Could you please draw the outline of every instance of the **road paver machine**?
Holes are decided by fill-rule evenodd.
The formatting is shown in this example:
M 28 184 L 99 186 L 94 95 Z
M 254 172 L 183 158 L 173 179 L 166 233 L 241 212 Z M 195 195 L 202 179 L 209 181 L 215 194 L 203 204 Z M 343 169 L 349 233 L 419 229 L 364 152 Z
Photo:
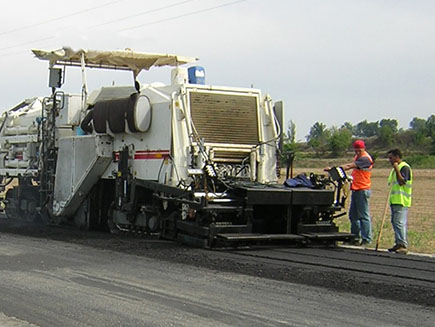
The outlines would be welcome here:
M 54 51 L 32 50 L 36 57 L 49 62 L 49 85 L 52 91 L 50 96 L 28 99 L 3 113 L 0 125 L 0 176 L 6 193 L 5 210 L 9 218 L 38 219 L 50 224 L 73 224 L 85 229 L 95 228 L 151 234 L 203 247 L 235 246 L 256 243 L 331 243 L 352 238 L 351 234 L 339 232 L 334 221 L 343 206 L 335 189 L 326 185 L 341 183 L 341 177 L 327 178 L 315 188 L 289 188 L 278 182 L 280 146 L 284 122 L 282 102 L 273 103 L 271 97 L 257 89 L 209 85 L 205 83 L 204 69 L 198 66 L 184 67 L 195 63 L 196 58 L 173 55 L 142 53 L 129 50 L 113 51 L 73 50 L 67 47 Z M 105 86 L 89 93 L 85 74 L 89 68 L 127 70 L 134 72 L 131 86 Z M 140 85 L 136 77 L 141 71 L 160 66 L 173 66 L 170 85 L 158 83 Z M 74 65 L 82 69 L 82 85 L 79 94 L 68 94 L 61 90 L 65 69 Z

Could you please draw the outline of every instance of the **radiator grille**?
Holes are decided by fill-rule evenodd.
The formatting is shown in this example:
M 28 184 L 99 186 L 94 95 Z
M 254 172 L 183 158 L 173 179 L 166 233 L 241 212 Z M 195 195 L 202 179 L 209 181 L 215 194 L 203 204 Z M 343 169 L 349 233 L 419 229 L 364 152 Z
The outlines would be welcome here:
M 257 104 L 257 98 L 254 96 L 247 96 L 228 94 L 222 94 L 198 92 L 190 92 L 190 108 L 193 122 L 200 137 L 205 139 L 206 143 L 219 143 L 253 145 L 257 144 L 259 140 L 258 131 Z
M 250 154 L 250 152 L 234 151 L 228 151 L 220 150 L 216 151 L 215 149 L 214 154 L 214 158 L 221 158 L 232 159 L 236 159 L 241 161 L 242 159 L 249 158 Z

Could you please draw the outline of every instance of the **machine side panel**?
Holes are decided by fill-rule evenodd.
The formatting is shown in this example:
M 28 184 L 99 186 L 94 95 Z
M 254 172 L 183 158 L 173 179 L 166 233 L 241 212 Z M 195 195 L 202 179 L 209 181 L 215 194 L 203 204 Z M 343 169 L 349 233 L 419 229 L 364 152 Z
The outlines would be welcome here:
M 53 210 L 54 215 L 70 217 L 74 213 L 93 186 L 100 178 L 112 160 L 113 144 L 109 137 L 105 135 L 87 135 L 59 139 L 59 149 L 54 193 Z
M 291 190 L 293 195 L 292 198 L 292 204 L 295 205 L 332 205 L 334 201 L 334 190 L 320 190 L 305 188 L 295 188 Z
M 59 116 L 57 118 L 57 126 L 78 126 L 80 123 L 81 99 L 81 95 L 73 95 L 69 94 L 64 96 L 64 100 L 63 107 L 59 112 Z
M 247 188 L 247 204 L 252 205 L 290 205 L 292 200 L 292 190 L 290 189 L 265 188 L 265 189 Z
M 118 137 L 114 139 L 115 152 L 121 151 L 125 146 L 129 146 L 130 158 L 130 165 L 133 176 L 138 179 L 147 180 L 157 180 L 164 175 L 168 167 L 169 163 L 168 159 L 170 154 L 171 144 L 171 119 L 169 106 L 169 102 L 163 103 L 152 104 L 152 115 L 150 128 L 145 133 L 136 133 L 131 135 L 122 133 L 122 137 Z
M 58 160 L 56 170 L 56 174 L 54 196 L 54 201 L 64 201 L 68 198 L 71 193 L 73 188 L 72 183 L 75 173 L 75 169 L 73 169 L 74 154 L 74 142 L 72 138 L 64 138 L 59 140 Z M 85 160 L 88 158 L 82 158 Z

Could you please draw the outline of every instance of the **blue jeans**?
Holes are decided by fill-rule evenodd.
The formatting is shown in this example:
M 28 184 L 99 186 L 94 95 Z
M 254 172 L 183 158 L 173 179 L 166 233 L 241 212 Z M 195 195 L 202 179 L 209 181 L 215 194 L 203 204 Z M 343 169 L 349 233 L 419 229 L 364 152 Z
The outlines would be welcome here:
M 398 244 L 403 245 L 406 247 L 408 246 L 407 239 L 407 218 L 408 208 L 401 205 L 393 204 L 390 206 L 391 210 L 391 221 L 392 225 L 395 235 L 395 243 Z
M 369 199 L 371 194 L 371 190 L 358 190 L 356 191 L 352 191 L 351 202 L 350 206 L 349 217 L 351 224 L 351 233 L 354 234 L 357 239 L 362 239 L 363 242 L 370 242 L 372 237 L 371 234 L 371 219 L 370 214 Z

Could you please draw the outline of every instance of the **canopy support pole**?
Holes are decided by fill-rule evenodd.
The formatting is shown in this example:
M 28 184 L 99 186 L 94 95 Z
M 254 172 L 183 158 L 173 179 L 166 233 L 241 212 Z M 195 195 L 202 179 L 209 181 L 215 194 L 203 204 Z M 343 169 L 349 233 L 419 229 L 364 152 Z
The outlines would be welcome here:
M 82 99 L 82 110 L 83 112 L 86 108 L 86 105 L 88 93 L 87 82 L 86 70 L 85 61 L 85 55 L 83 51 L 81 54 L 81 62 L 82 82 L 82 89 L 81 93 Z

